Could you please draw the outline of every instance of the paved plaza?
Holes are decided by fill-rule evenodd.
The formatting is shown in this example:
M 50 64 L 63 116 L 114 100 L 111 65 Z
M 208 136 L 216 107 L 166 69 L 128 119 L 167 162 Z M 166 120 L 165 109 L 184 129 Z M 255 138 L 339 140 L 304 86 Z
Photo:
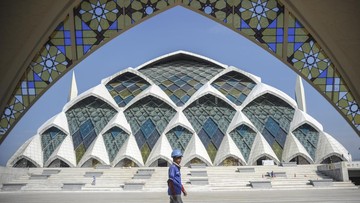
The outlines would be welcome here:
M 310 203 L 310 202 L 353 203 L 360 203 L 360 189 L 345 190 L 319 189 L 297 190 L 269 190 L 258 190 L 236 191 L 189 192 L 188 196 L 183 198 L 184 203 L 217 202 L 224 202 L 237 203 L 242 202 L 251 203 L 270 202 L 274 203 L 285 202 L 292 202 L 290 203 L 303 202 Z M 0 192 L 0 203 L 7 203 L 78 203 L 82 202 L 87 203 L 130 203 L 134 202 L 145 203 L 161 203 L 168 202 L 168 197 L 166 193 L 152 192 Z

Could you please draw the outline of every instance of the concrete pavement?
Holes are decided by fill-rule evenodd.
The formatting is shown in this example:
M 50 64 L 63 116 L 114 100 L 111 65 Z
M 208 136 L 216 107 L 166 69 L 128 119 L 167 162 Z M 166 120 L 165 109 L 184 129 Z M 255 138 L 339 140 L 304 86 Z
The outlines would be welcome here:
M 351 203 L 360 203 L 360 189 L 345 190 L 321 189 L 295 190 L 275 190 L 269 189 L 267 190 L 227 191 L 218 191 L 190 192 L 188 196 L 183 198 L 184 203 L 200 203 L 204 202 L 213 203 L 225 202 L 234 203 L 239 203 L 243 202 L 250 203 L 258 203 L 262 202 L 269 203 L 280 203 L 285 202 L 298 203 L 302 202 L 305 203 L 313 202 L 342 203 L 346 202 Z M 85 192 L 81 191 L 77 192 L 65 192 L 62 191 L 58 192 L 0 192 L 0 203 L 20 203 L 24 202 L 29 203 L 123 203 L 160 203 L 169 202 L 167 194 L 163 192 L 94 192 Z

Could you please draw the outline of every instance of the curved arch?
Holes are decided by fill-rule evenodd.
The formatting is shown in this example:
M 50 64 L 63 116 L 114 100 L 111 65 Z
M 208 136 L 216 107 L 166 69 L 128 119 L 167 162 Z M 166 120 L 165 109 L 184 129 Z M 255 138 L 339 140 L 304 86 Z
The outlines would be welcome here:
M 12 167 L 17 167 L 17 165 L 18 165 L 22 168 L 35 167 L 40 168 L 41 166 L 35 161 L 29 157 L 27 156 L 22 155 L 16 158 L 16 159 L 11 162 L 13 163 L 9 165 Z M 24 163 L 20 163 L 19 163 L 20 161 Z M 20 166 L 19 164 L 20 164 L 22 165 Z
M 227 156 L 223 157 L 222 158 L 219 162 L 218 166 L 239 166 L 239 165 L 243 166 L 247 165 L 246 162 L 239 157 L 235 155 L 229 154 Z M 231 165 L 226 165 L 225 163 L 228 159 L 228 164 L 229 164 Z
M 60 18 L 53 21 L 58 24 L 49 26 L 55 28 L 52 33 L 44 34 L 40 41 L 45 44 L 35 45 L 33 53 L 28 54 L 28 59 L 21 68 L 22 75 L 12 82 L 11 89 L 5 93 L 4 100 L 0 107 L 2 114 L 0 125 L 0 143 L 23 115 L 47 89 L 78 63 L 113 38 L 147 19 L 178 5 L 194 11 L 224 25 L 249 39 L 269 52 L 283 62 L 300 75 L 319 91 L 351 125 L 360 136 L 360 123 L 359 92 L 348 78 L 344 79 L 341 73 L 346 72 L 344 67 L 334 65 L 331 51 L 324 50 L 321 45 L 322 41 L 317 41 L 316 37 L 300 22 L 296 12 L 290 12 L 292 4 L 281 0 L 269 0 L 264 2 L 267 12 L 255 12 L 258 4 L 249 0 L 239 1 L 216 1 L 206 4 L 198 0 L 190 1 L 186 0 L 172 1 L 151 1 L 146 4 L 138 1 L 100 2 L 93 0 L 81 1 L 77 6 L 71 3 L 64 6 L 63 13 L 59 14 Z M 102 9 L 108 14 L 94 19 L 92 9 L 98 8 L 90 6 L 100 4 Z M 44 72 L 43 68 L 49 69 L 49 74 Z M 50 61 L 54 56 L 57 61 Z M 76 9 L 71 9 L 73 5 Z M 348 81 L 351 86 L 347 86 Z
M 136 160 L 131 157 L 127 156 L 126 156 L 121 159 L 115 164 L 113 164 L 113 167 L 137 167 L 144 166 Z
M 285 162 L 296 162 L 296 164 L 301 165 L 309 164 L 313 164 L 315 162 L 312 160 L 304 154 L 300 153 L 295 155 L 292 157 L 288 159 L 290 160 L 285 160 Z
M 75 167 L 75 166 L 62 157 L 58 156 L 56 156 L 52 158 L 47 161 L 46 162 L 44 165 L 44 167 L 57 167 L 55 168 L 62 167 L 71 167 L 71 168 Z M 59 165 L 53 166 L 53 165 L 55 161 L 59 161 Z M 61 166 L 62 164 L 61 162 L 65 163 L 68 166 Z

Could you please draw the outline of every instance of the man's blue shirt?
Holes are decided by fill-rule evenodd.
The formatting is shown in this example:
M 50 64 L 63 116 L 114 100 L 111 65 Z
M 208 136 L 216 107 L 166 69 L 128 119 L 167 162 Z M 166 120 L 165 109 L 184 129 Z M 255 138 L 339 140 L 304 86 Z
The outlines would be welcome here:
M 180 195 L 182 191 L 181 175 L 180 170 L 180 166 L 177 166 L 174 162 L 169 168 L 168 175 L 169 173 L 169 181 L 170 179 L 173 183 L 174 189 L 175 194 L 173 194 L 173 192 L 169 186 L 168 191 L 168 195 Z

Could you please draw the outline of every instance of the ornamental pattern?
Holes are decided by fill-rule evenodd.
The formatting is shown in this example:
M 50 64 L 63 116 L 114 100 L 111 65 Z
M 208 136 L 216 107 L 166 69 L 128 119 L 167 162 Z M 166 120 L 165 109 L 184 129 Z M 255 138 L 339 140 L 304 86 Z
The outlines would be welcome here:
M 319 132 L 312 127 L 308 124 L 303 124 L 293 131 L 293 133 L 295 136 L 300 142 L 304 147 L 312 158 L 314 161 L 315 159 L 316 150 L 317 146 L 319 137 Z
M 124 111 L 125 116 L 131 127 L 132 133 L 135 137 L 138 146 L 141 152 L 143 159 L 144 163 L 145 163 L 151 151 L 167 125 L 174 116 L 175 116 L 176 112 L 173 108 L 164 102 L 159 99 L 152 96 L 148 96 L 138 101 L 132 105 Z
M 221 92 L 222 94 L 232 102 L 237 105 L 240 106 L 244 101 L 256 84 L 256 83 L 247 77 L 235 71 L 231 71 L 231 72 L 225 74 L 221 76 L 212 83 L 211 85 Z
M 66 115 L 69 126 L 70 134 L 71 134 L 75 151 L 77 164 L 81 159 L 86 151 L 91 145 L 97 136 L 101 131 L 114 116 L 118 112 L 108 104 L 100 99 L 93 96 L 90 96 L 77 103 L 68 110 L 66 111 Z
M 62 142 L 65 139 L 66 135 L 65 133 L 55 127 L 51 127 L 51 128 L 45 131 L 41 136 L 41 141 L 43 153 L 43 162 L 45 163 L 52 154 L 58 147 Z
M 125 107 L 133 98 L 139 94 L 144 90 L 150 85 L 147 81 L 140 77 L 132 73 L 128 72 L 125 73 L 113 79 L 105 85 L 111 95 L 112 96 L 119 107 Z
M 268 93 L 257 98 L 248 104 L 242 111 L 245 114 L 267 141 L 279 159 L 281 160 L 283 150 L 288 132 L 289 132 L 290 123 L 293 118 L 295 110 L 291 106 L 281 99 Z
M 212 161 L 214 161 L 217 151 L 219 148 L 228 127 L 234 116 L 236 112 L 230 105 L 218 98 L 212 95 L 205 95 L 194 102 L 186 108 L 183 112 L 194 128 L 196 132 L 206 149 Z
M 142 73 L 149 78 L 163 90 L 177 106 L 182 106 L 189 100 L 191 96 L 207 82 L 218 73 L 224 69 L 216 65 L 203 62 L 194 61 L 190 60 L 174 60 L 172 61 L 153 65 L 145 67 L 139 70 Z
M 112 162 L 115 158 L 119 151 L 122 147 L 126 140 L 128 139 L 129 135 L 128 133 L 117 127 L 113 127 L 105 133 L 104 132 L 103 137 L 105 145 L 109 158 L 110 162 Z
M 232 139 L 235 143 L 238 148 L 241 152 L 246 162 L 248 160 L 251 150 L 252 146 L 254 142 L 256 134 L 256 132 L 246 125 L 242 124 L 232 131 L 229 134 Z
M 177 126 L 175 127 L 167 133 L 166 132 L 166 136 L 173 150 L 175 149 L 179 149 L 183 152 L 184 152 L 186 148 L 192 137 L 192 133 L 188 130 L 180 126 Z

